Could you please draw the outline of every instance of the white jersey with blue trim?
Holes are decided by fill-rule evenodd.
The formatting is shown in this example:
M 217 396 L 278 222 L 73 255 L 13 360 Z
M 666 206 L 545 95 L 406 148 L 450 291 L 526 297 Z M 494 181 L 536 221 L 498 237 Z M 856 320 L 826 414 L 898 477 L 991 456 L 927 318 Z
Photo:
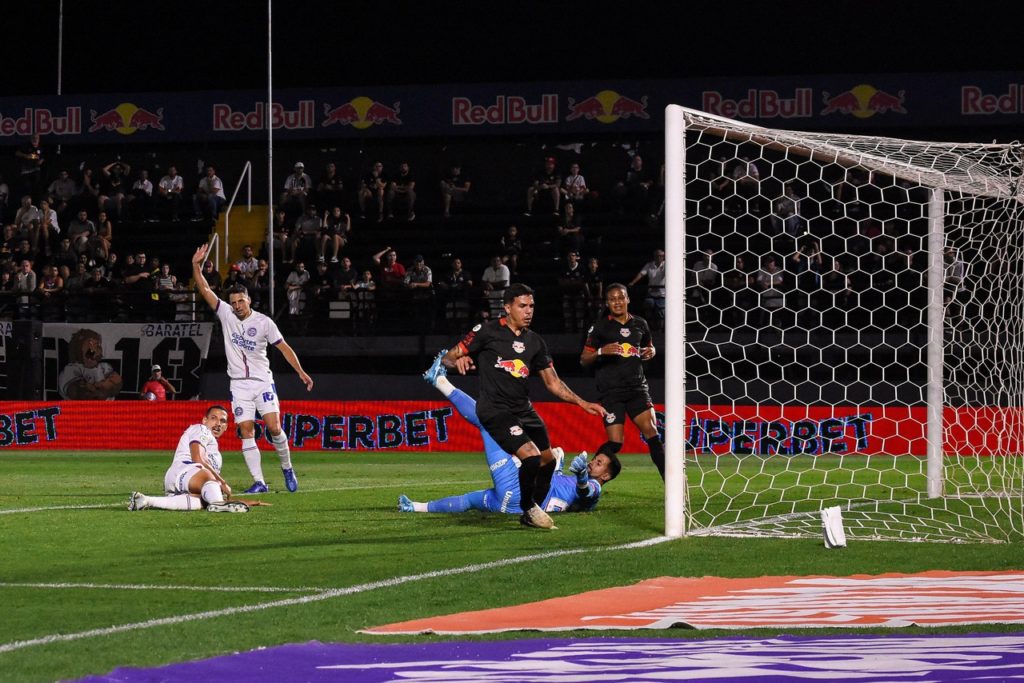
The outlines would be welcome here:
M 255 379 L 268 383 L 273 383 L 268 354 L 268 345 L 276 345 L 284 340 L 274 320 L 261 313 L 253 311 L 243 320 L 239 320 L 231 308 L 225 301 L 219 300 L 215 312 L 222 326 L 229 378 L 233 380 Z
M 207 426 L 201 424 L 193 424 L 186 429 L 179 440 L 172 462 L 192 463 L 193 461 L 190 447 L 192 443 L 197 443 L 204 449 L 206 458 L 213 469 L 219 474 L 222 467 L 222 458 L 217 440 Z

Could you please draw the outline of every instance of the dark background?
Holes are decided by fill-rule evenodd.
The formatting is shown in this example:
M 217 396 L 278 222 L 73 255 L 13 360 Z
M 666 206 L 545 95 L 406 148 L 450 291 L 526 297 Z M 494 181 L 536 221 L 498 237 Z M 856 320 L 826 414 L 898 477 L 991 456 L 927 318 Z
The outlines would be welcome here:
M 681 78 L 702 76 L 1008 70 L 1021 68 L 1019 23 L 1011 19 L 1013 3 L 946 3 L 858 1 L 741 3 L 617 2 L 538 3 L 446 2 L 279 2 L 274 3 L 274 81 L 276 87 L 629 78 Z M 266 1 L 218 2 L 107 3 L 64 1 L 63 93 L 262 88 L 266 86 Z M 53 94 L 57 88 L 58 0 L 38 0 L 4 6 L 0 61 L 4 94 Z

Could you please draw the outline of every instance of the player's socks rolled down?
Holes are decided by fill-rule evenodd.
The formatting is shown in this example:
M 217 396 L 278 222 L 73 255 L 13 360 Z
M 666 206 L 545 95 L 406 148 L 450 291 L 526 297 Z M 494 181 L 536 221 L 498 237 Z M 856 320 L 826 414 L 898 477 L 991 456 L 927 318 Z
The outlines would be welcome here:
M 521 465 L 518 471 L 518 475 L 520 488 L 520 501 L 524 512 L 531 507 L 531 501 L 534 501 L 534 494 L 536 482 L 541 465 L 541 460 L 540 455 L 521 459 Z
M 263 475 L 261 461 L 261 455 L 258 447 L 255 438 L 243 438 L 241 441 L 242 449 L 242 453 L 247 467 L 254 481 L 259 482 L 265 482 L 266 480 Z
M 282 469 L 292 469 L 292 463 L 290 453 L 290 448 L 288 443 L 287 436 L 283 430 L 276 435 L 270 434 L 270 440 L 276 451 L 280 459 Z
M 555 469 L 556 459 L 539 467 L 534 487 L 533 501 L 543 509 L 543 504 L 548 494 Z
M 654 463 L 664 482 L 665 476 L 665 455 L 664 446 L 659 435 L 657 435 L 647 438 L 648 445 L 652 462 Z

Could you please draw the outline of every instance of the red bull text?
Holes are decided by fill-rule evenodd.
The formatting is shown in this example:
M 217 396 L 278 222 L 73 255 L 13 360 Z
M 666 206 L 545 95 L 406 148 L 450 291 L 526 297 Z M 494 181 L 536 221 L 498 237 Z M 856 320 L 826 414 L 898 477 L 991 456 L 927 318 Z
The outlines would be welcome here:
M 813 88 L 797 88 L 791 98 L 783 97 L 778 91 L 749 89 L 744 99 L 727 99 L 718 91 L 703 91 L 702 96 L 702 109 L 713 114 L 729 118 L 757 118 L 761 119 L 778 118 L 788 119 L 793 118 L 806 118 L 814 116 Z
M 985 93 L 980 87 L 971 85 L 961 86 L 961 115 L 1017 114 L 1024 113 L 1024 86 L 1016 83 L 1010 83 L 1007 87 L 1005 92 L 999 94 Z
M 487 106 L 474 104 L 468 97 L 452 97 L 452 125 L 458 125 L 542 124 L 552 124 L 558 122 L 559 95 L 555 94 L 543 94 L 539 103 L 529 105 L 525 97 L 498 95 L 493 104 Z
M 26 108 L 22 111 L 20 116 L 5 116 L 0 112 L 0 137 L 40 135 L 76 135 L 82 133 L 82 114 L 81 107 L 66 107 L 63 117 L 47 108 Z
M 252 111 L 234 111 L 230 105 L 221 103 L 212 106 L 212 123 L 214 131 L 226 131 L 257 130 L 266 129 L 265 102 L 256 102 Z M 288 110 L 280 103 L 273 103 L 269 117 L 272 128 L 289 130 L 304 129 L 311 129 L 315 127 L 315 100 L 301 100 L 295 110 Z

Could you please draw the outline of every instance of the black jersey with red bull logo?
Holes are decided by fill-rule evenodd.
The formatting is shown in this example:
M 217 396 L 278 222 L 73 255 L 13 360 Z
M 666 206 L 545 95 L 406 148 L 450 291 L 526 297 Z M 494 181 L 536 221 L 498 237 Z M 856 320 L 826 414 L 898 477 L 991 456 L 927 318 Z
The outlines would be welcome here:
M 507 326 L 506 319 L 476 325 L 459 343 L 464 353 L 472 357 L 477 367 L 481 380 L 480 398 L 477 405 L 480 412 L 490 412 L 504 410 L 516 412 L 527 409 L 531 406 L 528 396 L 528 379 L 531 374 L 553 366 L 553 362 L 545 342 L 541 336 L 529 329 L 522 329 L 518 335 Z
M 652 338 L 648 323 L 641 317 L 629 315 L 623 324 L 610 315 L 605 315 L 598 319 L 589 330 L 584 349 L 594 352 L 610 343 L 620 344 L 622 348 L 621 354 L 603 354 L 596 359 L 596 382 L 598 391 L 603 395 L 611 392 L 648 389 L 640 354 L 642 348 L 652 345 Z

